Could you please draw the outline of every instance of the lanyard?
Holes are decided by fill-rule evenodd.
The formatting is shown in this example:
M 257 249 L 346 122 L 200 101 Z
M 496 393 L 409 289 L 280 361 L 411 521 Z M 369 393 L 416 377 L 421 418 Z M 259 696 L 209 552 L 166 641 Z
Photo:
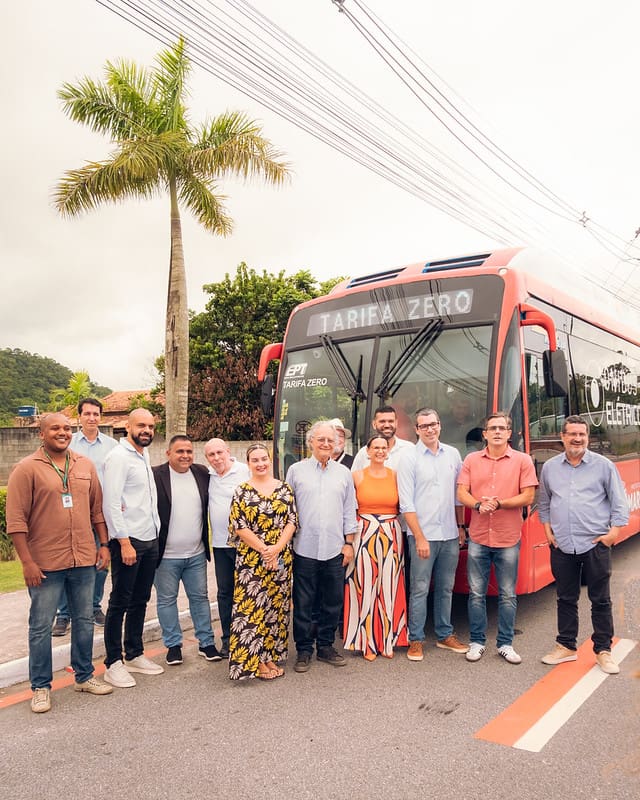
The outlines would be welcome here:
M 68 451 L 66 455 L 64 473 L 58 467 L 52 460 L 48 452 L 43 448 L 43 450 L 50 464 L 56 472 L 62 481 L 63 491 L 65 494 L 68 490 L 68 485 L 69 467 L 70 459 Z

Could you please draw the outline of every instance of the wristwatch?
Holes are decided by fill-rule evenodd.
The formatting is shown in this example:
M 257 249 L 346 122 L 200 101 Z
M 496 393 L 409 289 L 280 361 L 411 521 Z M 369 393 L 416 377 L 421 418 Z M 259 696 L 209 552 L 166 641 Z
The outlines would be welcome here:
M 479 501 L 475 503 L 474 508 L 477 511 L 479 511 L 481 506 L 481 502 Z

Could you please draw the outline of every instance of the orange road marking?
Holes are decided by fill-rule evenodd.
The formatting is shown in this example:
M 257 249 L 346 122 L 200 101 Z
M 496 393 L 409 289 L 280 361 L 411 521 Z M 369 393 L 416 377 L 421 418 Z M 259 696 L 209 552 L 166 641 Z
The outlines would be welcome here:
M 0 697 L 0 710 L 26 701 L 30 701 L 33 694 L 30 688 L 6 695 L 6 697 Z M 54 678 L 52 682 L 51 691 L 55 691 L 73 685 L 75 677 L 71 674 L 66 674 L 58 678 Z M 165 648 L 161 648 L 145 649 L 145 655 L 152 657 L 156 656 L 164 652 Z M 101 661 L 98 665 L 94 665 L 94 675 L 99 676 L 105 673 L 105 665 Z M 67 667 L 62 671 L 66 672 L 72 668 Z
M 536 723 L 565 697 L 594 667 L 596 663 L 590 638 L 577 649 L 577 661 L 563 663 L 551 668 L 548 673 L 499 715 L 474 734 L 476 738 L 508 746 L 516 746 L 519 741 Z M 614 645 L 621 640 L 613 639 Z M 602 679 L 607 677 L 602 673 Z M 570 712 L 564 720 L 569 718 Z

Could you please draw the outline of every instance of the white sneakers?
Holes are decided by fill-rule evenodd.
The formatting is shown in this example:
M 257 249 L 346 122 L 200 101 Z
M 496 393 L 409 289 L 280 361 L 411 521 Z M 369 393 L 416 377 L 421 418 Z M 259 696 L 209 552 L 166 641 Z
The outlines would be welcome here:
M 140 655 L 130 660 L 123 661 L 119 660 L 110 665 L 105 672 L 104 678 L 106 682 L 118 688 L 128 688 L 136 686 L 135 678 L 130 674 L 135 672 L 143 674 L 154 675 L 163 674 L 164 668 L 149 659 L 144 655 Z
M 508 663 L 513 664 L 520 664 L 522 660 L 521 657 L 514 649 L 511 645 L 502 645 L 497 649 L 498 654 L 504 658 Z
M 474 662 L 479 661 L 485 651 L 485 646 L 477 642 L 471 642 L 468 650 L 465 657 L 467 661 Z
M 120 659 L 109 666 L 106 670 L 104 676 L 104 680 L 108 683 L 117 688 L 128 688 L 136 686 L 136 681 L 126 668 Z
M 125 660 L 124 665 L 128 672 L 135 672 L 143 674 L 154 675 L 161 674 L 164 672 L 164 668 L 152 661 L 142 654 L 130 660 Z
M 520 664 L 522 660 L 520 656 L 511 645 L 503 645 L 497 649 L 497 653 L 509 663 L 514 664 Z M 486 646 L 477 642 L 471 642 L 466 657 L 467 661 L 474 662 L 479 661 L 485 652 Z

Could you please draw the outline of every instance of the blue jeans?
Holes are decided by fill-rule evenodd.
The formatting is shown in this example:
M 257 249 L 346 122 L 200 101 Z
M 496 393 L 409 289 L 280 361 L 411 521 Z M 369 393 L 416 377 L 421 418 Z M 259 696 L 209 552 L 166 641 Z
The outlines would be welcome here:
M 189 609 L 197 639 L 201 648 L 212 645 L 214 640 L 207 589 L 207 561 L 204 551 L 200 554 L 186 558 L 163 558 L 156 571 L 154 581 L 157 597 L 157 612 L 162 631 L 163 642 L 167 648 L 182 644 L 182 630 L 180 625 L 177 601 L 180 580 L 182 580 L 189 602 Z
M 434 580 L 433 602 L 434 632 L 437 640 L 443 640 L 452 634 L 451 615 L 452 595 L 460 548 L 458 538 L 442 541 L 429 541 L 430 555 L 427 559 L 420 558 L 417 553 L 414 535 L 408 536 L 410 555 L 410 565 L 411 573 L 409 603 L 409 641 L 423 641 L 425 637 L 424 631 L 427 618 L 427 602 L 432 575 Z
M 129 538 L 137 554 L 136 562 L 132 565 L 125 565 L 122 561 L 119 540 L 111 540 L 109 546 L 111 554 L 112 588 L 104 628 L 104 638 L 106 655 L 104 662 L 107 667 L 123 658 L 123 636 L 122 632 L 124 619 L 124 652 L 126 660 L 131 660 L 144 653 L 143 640 L 144 621 L 158 560 L 158 539 L 146 541 Z
M 104 592 L 104 586 L 108 573 L 108 569 L 104 569 L 98 570 L 94 568 L 95 572 L 95 579 L 93 595 L 93 612 L 100 610 Z M 63 591 L 62 597 L 58 608 L 57 615 L 58 619 L 70 620 L 70 614 L 66 591 Z
M 94 625 L 92 607 L 95 567 L 87 566 L 55 571 L 43 571 L 45 576 L 40 585 L 28 589 L 31 600 L 29 619 L 29 675 L 32 689 L 50 688 L 52 679 L 52 649 L 51 630 L 63 591 L 67 592 L 72 623 L 71 634 L 71 665 L 74 669 L 76 682 L 83 683 L 93 675 L 94 670 L 92 662 Z
M 468 544 L 467 573 L 469 586 L 468 611 L 470 630 L 470 641 L 484 645 L 486 641 L 487 618 L 486 609 L 486 596 L 492 563 L 494 568 L 498 587 L 498 620 L 497 647 L 513 644 L 517 601 L 515 590 L 518 569 L 520 542 L 510 547 L 494 548 L 479 544 L 470 540 Z
M 222 632 L 222 645 L 228 649 L 229 645 L 234 587 L 234 582 L 236 547 L 214 547 L 213 552 L 217 589 L 218 610 Z
M 300 556 L 294 552 L 293 575 L 293 632 L 298 654 L 312 654 L 314 645 L 313 628 L 314 607 L 318 597 L 320 602 L 316 644 L 318 649 L 333 645 L 343 603 L 345 574 L 342 553 L 326 561 Z

